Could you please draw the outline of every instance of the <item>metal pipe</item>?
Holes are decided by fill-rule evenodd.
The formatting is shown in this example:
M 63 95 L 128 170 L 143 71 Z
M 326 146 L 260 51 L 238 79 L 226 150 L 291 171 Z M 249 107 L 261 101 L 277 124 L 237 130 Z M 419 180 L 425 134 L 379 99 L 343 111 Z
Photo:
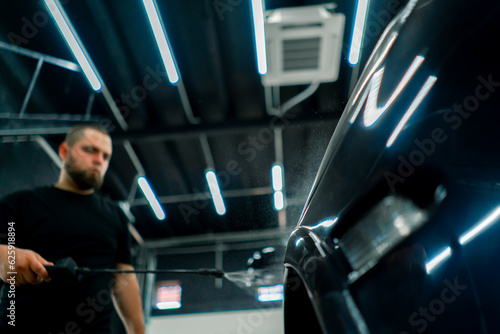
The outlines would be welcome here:
M 199 136 L 200 142 L 205 160 L 207 167 L 207 169 L 215 171 L 215 165 L 211 151 L 206 134 L 200 134 Z
M 35 85 L 37 81 L 42 67 L 44 62 L 44 58 L 40 58 L 37 63 L 37 65 L 34 72 L 29 85 L 19 113 L 19 117 L 23 117 L 29 101 L 32 95 L 33 90 Z
M 0 49 L 3 49 L 15 53 L 32 58 L 37 59 L 42 59 L 46 62 L 69 70 L 77 72 L 81 72 L 81 69 L 79 65 L 73 62 L 51 56 L 41 53 L 7 43 L 0 41 Z
M 247 197 L 251 196 L 255 196 L 268 195 L 273 193 L 273 189 L 270 187 L 262 187 L 258 188 L 243 189 L 231 190 L 225 190 L 221 191 L 222 196 L 226 198 Z M 201 192 L 193 194 L 186 194 L 166 196 L 162 196 L 157 198 L 160 203 L 165 204 L 188 202 L 194 201 L 206 198 L 207 200 L 211 199 L 211 195 L 208 191 L 206 192 Z M 131 202 L 131 206 L 149 205 L 148 199 L 140 198 L 142 199 L 137 199 Z
M 181 77 L 179 73 L 179 80 L 175 86 L 177 87 L 178 91 L 180 97 L 184 112 L 185 112 L 187 119 L 190 124 L 198 124 L 201 122 L 200 118 L 195 117 L 192 110 L 186 90 Z
M 59 156 L 48 143 L 45 138 L 44 138 L 40 136 L 36 136 L 33 141 L 36 141 L 49 157 L 58 168 L 60 169 L 63 167 L 63 163 L 61 158 Z

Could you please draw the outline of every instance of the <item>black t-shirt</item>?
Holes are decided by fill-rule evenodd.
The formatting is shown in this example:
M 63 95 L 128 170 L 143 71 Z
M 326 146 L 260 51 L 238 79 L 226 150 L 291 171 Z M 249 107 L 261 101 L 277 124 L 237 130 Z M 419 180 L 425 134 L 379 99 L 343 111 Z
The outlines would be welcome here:
M 130 236 L 128 232 L 126 219 L 117 207 L 96 194 L 82 195 L 52 187 L 42 187 L 9 195 L 0 202 L 0 244 L 8 244 L 9 226 L 14 228 L 15 247 L 33 250 L 49 261 L 54 263 L 60 258 L 71 257 L 79 267 L 100 268 L 114 268 L 117 263 L 131 263 L 130 250 Z M 111 288 L 114 282 L 112 274 L 86 274 L 77 279 L 53 280 L 48 283 L 43 282 L 39 285 L 22 285 L 15 288 L 15 298 L 9 298 L 9 284 L 3 284 L 0 293 L 0 327 L 14 328 L 7 323 L 13 318 L 7 316 L 12 313 L 11 300 L 15 301 L 15 333 L 110 333 L 110 324 L 113 307 L 111 296 Z

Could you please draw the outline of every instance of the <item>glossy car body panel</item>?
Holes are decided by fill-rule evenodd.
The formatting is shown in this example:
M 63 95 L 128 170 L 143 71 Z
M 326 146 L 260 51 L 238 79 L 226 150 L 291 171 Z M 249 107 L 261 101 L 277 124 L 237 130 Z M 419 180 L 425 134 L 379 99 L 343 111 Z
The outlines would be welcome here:
M 500 285 L 500 267 L 500 223 L 500 124 L 500 53 L 495 42 L 500 34 L 500 4 L 492 1 L 475 2 L 466 0 L 450 1 L 411 1 L 388 26 L 367 63 L 330 142 L 297 228 L 290 237 L 285 258 L 288 277 L 298 280 L 307 292 L 322 333 L 500 333 Z M 291 302 L 299 285 L 288 281 L 285 298 L 285 328 L 288 334 L 302 329 L 293 318 L 300 315 L 300 307 Z M 388 205 L 383 211 L 379 206 L 395 196 L 411 201 L 426 220 L 410 229 L 402 207 Z M 356 262 L 365 259 L 368 269 L 356 272 Z M 385 237 L 389 232 L 395 235 L 390 244 Z M 346 256 L 347 248 L 355 252 Z

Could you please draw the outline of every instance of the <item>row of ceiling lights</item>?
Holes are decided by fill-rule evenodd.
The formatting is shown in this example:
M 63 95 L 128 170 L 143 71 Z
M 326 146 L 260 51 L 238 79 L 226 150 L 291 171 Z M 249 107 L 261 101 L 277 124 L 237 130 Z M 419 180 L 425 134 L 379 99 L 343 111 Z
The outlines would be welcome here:
M 102 79 L 70 21 L 64 9 L 58 0 L 44 0 L 47 7 L 67 43 L 92 87 L 96 91 L 100 91 L 102 87 Z M 180 79 L 174 56 L 155 0 L 142 0 L 169 80 L 172 84 L 176 84 Z M 267 71 L 265 37 L 263 0 L 252 0 L 252 8 L 254 35 L 256 48 L 257 68 L 260 75 L 265 75 Z M 369 0 L 359 0 L 357 8 L 350 53 L 349 62 L 353 65 L 357 64 L 359 57 L 361 43 Z M 284 209 L 283 178 L 283 169 L 280 163 L 272 167 L 272 182 L 274 193 L 274 206 L 277 211 Z M 140 177 L 136 180 L 151 206 L 158 220 L 164 220 L 166 215 L 147 180 L 145 177 Z M 206 177 L 216 210 L 219 215 L 225 214 L 226 210 L 215 172 L 210 170 L 206 172 Z
M 284 181 L 283 174 L 283 167 L 280 165 L 274 165 L 272 168 L 272 185 L 274 192 L 274 207 L 277 212 L 284 208 L 284 202 L 283 185 Z M 208 170 L 205 175 L 216 211 L 219 215 L 223 215 L 226 213 L 226 209 L 222 195 L 215 172 L 212 170 Z M 157 219 L 162 220 L 166 219 L 166 214 L 148 182 L 145 177 L 139 177 L 137 180 L 139 186 L 149 203 Z

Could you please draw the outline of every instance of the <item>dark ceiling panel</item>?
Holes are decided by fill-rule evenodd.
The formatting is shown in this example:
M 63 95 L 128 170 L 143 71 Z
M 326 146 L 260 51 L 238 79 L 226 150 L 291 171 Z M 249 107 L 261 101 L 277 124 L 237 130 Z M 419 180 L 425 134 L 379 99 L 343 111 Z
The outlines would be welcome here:
M 18 113 L 39 59 L 20 55 L 0 48 L 0 129 L 4 136 L 45 131 L 49 142 L 56 151 L 66 128 L 84 119 L 108 127 L 114 141 L 114 154 L 102 192 L 115 200 L 127 200 L 132 189 L 131 211 L 136 219 L 135 225 L 144 238 L 164 238 L 182 235 L 278 228 L 279 214 L 273 207 L 271 167 L 278 159 L 274 136 L 275 126 L 282 130 L 285 177 L 285 192 L 288 204 L 285 215 L 288 228 L 295 225 L 330 137 L 346 102 L 353 69 L 346 61 L 354 14 L 355 1 L 338 0 L 337 11 L 346 15 L 344 42 L 339 81 L 332 83 L 324 83 L 308 98 L 279 117 L 267 113 L 264 90 L 257 71 L 250 1 L 223 2 L 226 6 L 212 0 L 180 1 L 156 0 L 180 71 L 182 82 L 172 86 L 167 77 L 141 0 L 65 0 L 64 7 L 110 93 L 108 101 L 104 92 L 93 94 L 83 74 L 44 63 L 24 116 L 19 118 Z M 17 0 L 3 3 L 0 18 L 0 41 L 71 62 L 76 61 L 41 1 Z M 135 183 L 140 169 L 132 163 L 135 155 L 167 213 L 165 221 L 158 221 Z M 227 212 L 222 217 L 216 213 L 206 182 L 207 157 L 212 158 L 221 186 Z M 373 0 L 368 21 L 382 29 L 378 15 L 388 8 L 391 0 Z M 325 1 L 305 0 L 298 1 L 267 0 L 266 9 L 319 4 Z M 304 90 L 306 85 L 279 87 L 281 105 Z M 123 129 L 111 111 L 110 101 L 115 104 L 126 124 Z M 374 34 L 363 51 L 364 60 L 378 37 Z M 210 152 L 204 152 L 201 145 L 206 135 Z M 124 149 L 128 142 L 132 148 L 132 153 Z

